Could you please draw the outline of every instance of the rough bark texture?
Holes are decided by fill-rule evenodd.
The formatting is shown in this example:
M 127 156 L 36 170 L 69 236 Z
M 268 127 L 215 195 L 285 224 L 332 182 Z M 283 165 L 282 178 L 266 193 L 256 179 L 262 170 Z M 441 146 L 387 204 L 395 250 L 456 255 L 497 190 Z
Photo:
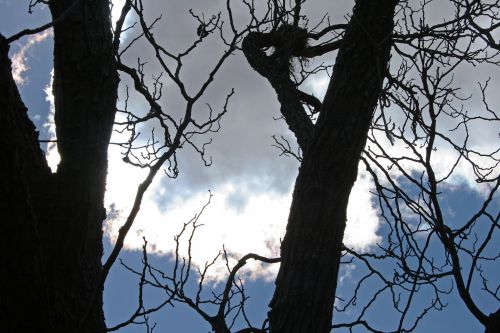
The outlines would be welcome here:
M 7 57 L 8 46 L 0 40 L 0 100 L 1 104 L 0 117 L 1 149 L 6 152 L 1 164 L 2 183 L 0 197 L 2 207 L 1 234 L 8 235 L 1 244 L 0 320 L 7 332 L 78 332 L 105 328 L 102 306 L 102 289 L 99 285 L 102 250 L 102 222 L 105 217 L 103 202 L 107 169 L 107 151 L 114 118 L 118 79 L 113 54 L 109 7 L 108 0 L 80 1 L 67 17 L 54 26 L 54 91 L 56 112 L 55 116 L 58 145 L 61 161 L 56 174 L 51 174 L 37 141 L 37 134 L 27 115 L 10 72 L 10 63 Z M 77 1 L 51 0 L 50 7 L 53 18 L 60 16 Z M 99 297 L 86 322 L 80 327 L 81 321 L 96 290 Z
M 395 0 L 369 1 L 358 0 L 338 54 L 333 73 L 313 135 L 311 143 L 304 153 L 303 160 L 295 186 L 286 234 L 282 244 L 282 262 L 276 282 L 276 290 L 270 305 L 270 325 L 272 333 L 314 332 L 330 332 L 342 241 L 345 227 L 348 197 L 357 175 L 358 162 L 366 140 L 368 130 L 382 85 L 383 74 L 388 64 L 390 49 L 390 35 L 392 31 Z
M 0 166 L 0 209 L 2 215 L 0 219 L 0 234 L 2 238 L 0 245 L 0 320 L 6 332 L 35 332 L 39 326 L 50 328 L 49 306 L 47 284 L 44 272 L 45 267 L 41 250 L 36 212 L 39 208 L 40 188 L 48 179 L 50 171 L 38 146 L 38 136 L 33 125 L 27 115 L 27 110 L 22 102 L 11 73 L 11 63 L 7 56 L 8 48 L 4 37 L 0 35 L 0 144 L 2 155 Z M 30 320 L 25 320 L 29 313 Z
M 296 89 L 296 85 L 290 78 L 290 59 L 294 50 L 293 45 L 295 40 L 302 40 L 306 37 L 302 30 L 296 29 L 296 32 L 292 31 L 286 37 L 279 31 L 273 33 L 251 32 L 244 39 L 242 45 L 243 51 L 251 67 L 268 80 L 277 94 L 277 98 L 281 105 L 280 110 L 289 128 L 295 135 L 298 143 L 301 148 L 307 147 L 310 143 L 314 125 L 305 111 Z M 263 49 L 272 46 L 276 47 L 276 44 L 281 44 L 280 52 L 278 51 L 271 55 L 267 55 Z M 287 40 L 281 42 L 284 37 Z

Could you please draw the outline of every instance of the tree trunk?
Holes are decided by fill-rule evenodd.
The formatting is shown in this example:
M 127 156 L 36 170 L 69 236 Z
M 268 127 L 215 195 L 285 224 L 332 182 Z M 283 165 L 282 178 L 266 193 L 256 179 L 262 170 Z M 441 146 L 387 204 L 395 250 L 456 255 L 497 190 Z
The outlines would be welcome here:
M 102 222 L 106 216 L 103 202 L 107 169 L 107 150 L 112 130 L 117 92 L 118 78 L 113 54 L 109 4 L 107 0 L 90 1 L 79 1 L 69 14 L 54 27 L 54 86 L 56 130 L 61 161 L 56 174 L 52 175 L 38 146 L 37 135 L 12 80 L 5 42 L 1 45 L 1 96 L 0 124 L 2 151 L 8 150 L 1 165 L 2 181 L 0 196 L 3 215 L 0 230 L 7 240 L 2 243 L 2 275 L 0 301 L 0 317 L 8 332 L 78 332 L 105 328 L 102 306 L 102 288 L 99 284 L 102 250 Z M 54 20 L 77 1 L 51 0 L 49 6 Z M 85 323 L 79 327 L 93 296 L 97 292 L 98 298 Z
M 2 238 L 0 244 L 0 320 L 6 332 L 36 332 L 39 327 L 50 327 L 49 305 L 47 283 L 38 229 L 39 227 L 36 211 L 41 208 L 38 201 L 43 184 L 47 182 L 50 172 L 42 153 L 38 146 L 38 136 L 33 125 L 27 115 L 27 110 L 22 102 L 11 73 L 11 63 L 7 56 L 8 46 L 4 37 L 0 35 L 0 144 L 2 155 L 0 166 L 0 207 L 2 215 L 0 219 L 0 234 Z M 28 315 L 31 320 L 25 320 Z
M 488 318 L 488 323 L 485 329 L 485 333 L 500 333 L 500 309 L 499 309 L 495 312 L 490 314 Z
M 346 212 L 349 195 L 357 175 L 358 162 L 366 141 L 368 130 L 382 85 L 385 71 L 389 61 L 394 10 L 397 1 L 391 0 L 374 1 L 368 0 L 358 0 L 338 54 L 331 79 L 314 132 L 311 143 L 305 151 L 295 186 L 286 234 L 281 247 L 282 262 L 276 282 L 276 289 L 270 305 L 270 325 L 272 333 L 327 332 L 331 330 L 332 316 L 342 244 L 346 220 Z

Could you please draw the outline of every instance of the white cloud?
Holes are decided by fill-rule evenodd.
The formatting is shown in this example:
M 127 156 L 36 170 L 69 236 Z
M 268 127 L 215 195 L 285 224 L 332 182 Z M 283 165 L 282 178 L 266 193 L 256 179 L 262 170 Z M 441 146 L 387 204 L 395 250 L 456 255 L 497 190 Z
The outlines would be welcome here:
M 347 278 L 347 281 L 351 280 L 353 271 L 356 269 L 356 265 L 354 264 L 344 264 L 346 265 L 342 265 L 339 274 L 339 278 L 338 278 L 340 286 L 341 285 L 342 285 Z
M 29 70 L 30 68 L 28 61 L 28 53 L 32 47 L 46 40 L 47 38 L 52 37 L 52 29 L 44 30 L 44 31 L 34 35 L 30 35 L 25 43 L 20 45 L 19 50 L 13 55 L 11 59 L 12 63 L 12 71 L 13 77 L 16 83 L 21 86 L 25 84 L 28 80 L 25 76 L 25 72 Z
M 49 105 L 50 106 L 46 121 L 43 126 L 45 127 L 48 133 L 49 140 L 56 140 L 56 135 L 54 118 L 55 110 L 54 98 L 52 86 L 53 86 L 54 72 L 52 68 L 50 83 L 45 87 L 44 91 L 46 96 L 45 98 Z M 57 142 L 49 142 L 47 146 L 46 157 L 49 167 L 51 168 L 52 172 L 56 172 L 58 165 L 60 161 L 60 156 L 57 149 Z
M 111 17 L 113 28 L 115 27 L 116 23 L 119 18 L 121 14 L 122 9 L 125 3 L 125 0 L 112 0 Z M 129 27 L 130 23 L 131 13 L 133 11 L 129 12 L 124 22 L 124 24 L 123 28 L 125 29 Z M 124 31 L 120 37 L 120 41 L 124 41 L 128 35 L 128 31 Z
M 221 132 L 214 136 L 214 142 L 209 148 L 209 153 L 214 159 L 214 165 L 208 169 L 202 167 L 198 156 L 188 156 L 184 150 L 179 153 L 181 175 L 175 181 L 159 175 L 145 196 L 141 210 L 125 242 L 126 248 L 141 250 L 144 235 L 156 253 L 172 253 L 175 245 L 173 238 L 181 228 L 206 203 L 209 188 L 214 196 L 200 220 L 203 225 L 197 233 L 193 250 L 194 263 L 202 268 L 206 261 L 211 261 L 224 245 L 234 258 L 238 258 L 250 252 L 269 257 L 279 256 L 280 241 L 284 236 L 292 196 L 291 191 L 297 171 L 297 164 L 285 158 L 276 158 L 279 152 L 270 148 L 273 134 L 283 134 L 293 137 L 288 131 L 284 122 L 274 122 L 272 116 L 279 117 L 279 106 L 274 92 L 264 79 L 251 71 L 242 55 L 238 54 L 228 62 L 214 82 L 215 88 L 207 93 L 206 100 L 213 104 L 227 94 L 227 83 L 234 87 L 237 93 L 230 103 L 230 110 L 223 120 Z M 130 210 L 137 186 L 145 176 L 144 171 L 125 165 L 117 147 L 113 146 L 109 150 L 109 167 L 106 198 L 106 207 L 113 207 L 113 216 L 106 228 L 106 234 L 113 240 Z M 371 186 L 368 178 L 361 174 L 351 194 L 352 199 L 348 209 L 348 225 L 345 240 L 349 245 L 359 249 L 366 249 L 377 241 L 378 218 L 368 192 Z M 164 15 L 176 15 L 170 19 L 166 16 L 156 29 L 167 32 L 166 45 L 171 46 L 195 37 L 195 27 L 187 14 L 180 23 L 179 13 L 187 13 L 187 9 L 174 7 Z M 254 262 L 249 262 L 246 269 L 250 277 L 273 278 L 279 265 L 260 265 Z M 188 86 L 196 86 L 201 79 L 209 61 L 204 57 L 195 59 L 203 69 L 182 76 Z M 308 87 L 319 98 L 323 97 L 330 79 L 326 73 Z M 172 103 L 179 97 L 167 95 L 177 93 L 176 89 L 166 89 L 167 102 L 172 104 L 172 109 L 180 109 L 184 103 Z M 210 279 L 221 279 L 227 270 L 221 261 L 210 275 Z M 144 48 L 131 51 L 133 64 L 137 61 L 137 56 L 146 57 Z M 131 97 L 128 109 L 135 109 L 140 102 Z M 148 63 L 150 72 L 156 73 L 162 70 Z M 173 31 L 180 31 L 187 35 L 167 36 Z M 114 132 L 112 141 L 119 142 L 123 140 Z M 205 54 L 217 55 L 220 50 L 214 51 L 210 49 Z M 172 6 L 189 6 L 192 4 L 183 2 Z M 167 26 L 176 22 L 180 25 L 173 29 Z M 152 2 L 151 11 L 157 13 Z M 121 215 L 116 218 L 117 210 Z
M 232 184 L 221 184 L 212 190 L 213 196 L 211 203 L 200 218 L 199 223 L 203 225 L 197 230 L 192 248 L 193 260 L 196 265 L 201 267 L 214 258 L 224 245 L 232 257 L 239 257 L 250 252 L 270 257 L 276 256 L 276 249 L 283 234 L 286 223 L 289 204 L 289 197 L 262 194 L 250 197 L 243 211 L 239 212 L 227 206 L 226 202 L 228 197 L 239 190 Z M 126 239 L 125 248 L 139 250 L 142 245 L 142 237 L 146 237 L 154 253 L 172 254 L 175 248 L 174 236 L 182 229 L 183 224 L 191 219 L 209 199 L 209 193 L 197 194 L 184 200 L 176 199 L 165 212 L 161 210 L 150 195 L 146 196 L 132 229 Z M 110 148 L 110 168 L 106 201 L 108 207 L 112 205 L 121 212 L 121 218 L 109 221 L 106 231 L 110 238 L 114 239 L 130 208 L 133 198 L 132 192 L 143 177 L 142 171 L 125 165 L 119 161 L 116 150 Z M 271 265 L 263 267 L 257 263 L 248 262 L 247 269 L 255 276 L 265 277 L 274 276 L 278 268 Z M 224 262 L 220 261 L 208 275 L 209 279 L 216 280 L 223 277 L 226 270 Z M 187 255 L 187 240 L 181 241 L 181 254 Z M 124 176 L 128 180 L 124 188 Z
M 308 86 L 312 91 L 313 95 L 321 99 L 323 98 L 326 93 L 330 80 L 330 77 L 324 72 L 320 74 L 315 78 L 309 81 L 308 82 Z
M 199 221 L 202 225 L 197 231 L 192 250 L 194 264 L 200 267 L 214 258 L 224 245 L 231 255 L 231 262 L 250 252 L 269 257 L 279 256 L 280 239 L 284 236 L 291 200 L 291 191 L 283 194 L 242 192 L 248 203 L 240 210 L 236 209 L 228 202 L 230 197 L 246 189 L 240 184 L 226 182 L 217 185 L 212 189 L 213 197 L 211 203 L 204 212 Z M 174 236 L 180 231 L 184 223 L 190 220 L 208 200 L 208 192 L 196 194 L 185 199 L 177 197 L 164 212 L 154 200 L 153 194 L 162 184 L 158 177 L 144 199 L 140 212 L 126 239 L 125 249 L 140 250 L 145 236 L 150 246 L 151 252 L 162 254 L 172 254 L 175 248 Z M 106 198 L 106 205 L 112 216 L 106 225 L 105 232 L 111 240 L 116 239 L 118 230 L 124 222 L 132 204 L 135 189 L 145 176 L 145 171 L 125 164 L 121 161 L 119 148 L 109 147 L 110 160 Z M 369 190 L 373 188 L 369 178 L 361 172 L 351 193 L 351 198 L 347 213 L 348 221 L 344 240 L 346 244 L 358 250 L 366 249 L 381 239 L 376 233 L 379 223 Z M 268 265 L 250 261 L 243 271 L 252 278 L 274 279 L 279 265 Z M 219 261 L 206 278 L 217 281 L 225 277 L 226 269 L 223 261 Z M 186 237 L 181 248 L 181 254 L 186 255 Z M 118 210 L 119 217 L 115 218 Z
M 122 8 L 125 2 L 125 0 L 112 0 L 112 5 L 113 3 L 111 14 L 113 24 L 115 24 L 119 17 L 120 17 L 121 11 Z
M 379 219 L 377 213 L 377 209 L 374 205 L 371 191 L 374 190 L 374 185 L 366 171 L 359 171 L 357 179 L 351 191 L 347 212 L 347 223 L 344 238 L 345 245 L 359 251 L 367 250 L 370 247 L 381 241 L 381 237 L 377 233 L 379 226 Z
M 480 130 L 469 133 L 471 141 L 473 139 L 477 140 L 477 136 L 488 137 L 482 144 L 469 145 L 468 148 L 484 154 L 483 156 L 476 154 L 469 155 L 470 160 L 486 169 L 484 170 L 475 169 L 471 162 L 463 157 L 459 158 L 459 152 L 448 143 L 443 140 L 436 139 L 431 156 L 431 165 L 437 180 L 441 180 L 447 177 L 446 180 L 439 184 L 441 190 L 445 189 L 449 190 L 466 187 L 480 195 L 488 194 L 492 184 L 477 182 L 478 172 L 484 175 L 491 171 L 489 178 L 493 178 L 500 173 L 500 165 L 492 158 L 485 155 L 492 154 L 495 158 L 499 158 L 499 152 L 495 152 L 493 137 L 497 135 L 496 133 L 489 133 L 485 130 Z M 384 134 L 378 133 L 375 137 L 377 141 L 381 144 L 387 155 L 395 159 L 405 172 L 413 176 L 420 175 L 426 172 L 424 165 L 419 162 L 419 157 L 415 154 L 415 150 L 421 157 L 425 158 L 426 154 L 426 146 L 423 142 L 419 142 L 410 148 L 407 144 L 399 140 L 391 144 Z M 404 179 L 406 179 L 402 172 L 387 159 L 378 158 L 378 160 L 388 173 L 393 180 L 398 184 Z M 369 143 L 370 151 L 383 155 L 378 147 L 373 144 Z M 460 147 L 463 143 L 463 138 L 449 138 L 454 141 L 456 145 Z M 424 186 L 428 186 L 427 181 L 424 181 Z M 377 172 L 381 176 L 381 172 Z

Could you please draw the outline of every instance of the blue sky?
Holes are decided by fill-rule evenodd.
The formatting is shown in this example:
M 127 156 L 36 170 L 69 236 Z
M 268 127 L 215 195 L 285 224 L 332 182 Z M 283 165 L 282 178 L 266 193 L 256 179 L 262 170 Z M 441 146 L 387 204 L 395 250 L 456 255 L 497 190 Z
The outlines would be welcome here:
M 167 269 L 172 265 L 169 255 L 174 247 L 173 236 L 180 230 L 180 226 L 194 215 L 208 199 L 208 189 L 214 194 L 212 202 L 200 220 L 204 225 L 199 232 L 194 252 L 195 264 L 202 265 L 213 257 L 224 245 L 236 257 L 252 252 L 268 256 L 277 255 L 286 222 L 291 193 L 298 166 L 296 161 L 278 156 L 278 151 L 272 146 L 272 134 L 291 136 L 282 122 L 272 121 L 280 112 L 271 87 L 261 78 L 250 70 L 241 55 L 235 55 L 225 66 L 203 102 L 210 102 L 215 108 L 221 106 L 221 98 L 233 85 L 236 89 L 236 96 L 231 102 L 229 112 L 209 149 L 215 164 L 207 169 L 193 152 L 182 151 L 179 157 L 181 175 L 175 180 L 164 177 L 157 178 L 149 193 L 120 258 L 131 266 L 140 267 L 142 238 L 146 237 L 152 246 L 151 262 Z M 51 36 L 30 43 L 26 37 L 11 47 L 11 56 L 25 52 L 22 61 L 27 67 L 21 74 L 25 81 L 19 86 L 24 101 L 42 139 L 50 138 L 50 106 L 45 89 L 50 83 L 52 52 Z M 346 240 L 350 245 L 363 249 L 383 240 L 385 228 L 378 216 L 376 204 L 369 192 L 375 188 L 362 171 L 352 195 L 349 211 L 349 223 Z M 107 209 L 115 206 L 117 215 L 106 224 L 105 257 L 109 251 L 113 238 L 125 218 L 136 186 L 144 176 L 143 172 L 122 163 L 119 151 L 112 147 L 110 151 L 110 173 L 106 198 Z M 117 324 L 135 310 L 138 279 L 117 263 L 108 279 L 105 290 L 105 311 L 108 325 Z M 431 312 L 415 332 L 477 332 L 483 330 L 454 292 L 446 298 L 448 305 L 442 312 Z M 449 221 L 460 221 L 461 217 L 469 216 L 482 200 L 481 188 L 473 182 L 470 169 L 457 170 L 457 178 L 443 195 Z M 264 318 L 273 288 L 273 277 L 276 272 L 277 266 L 250 266 L 245 273 L 249 302 L 249 315 L 258 323 Z M 49 20 L 48 10 L 39 8 L 31 15 L 27 14 L 28 1 L 0 0 L 0 33 L 9 36 L 25 27 L 36 27 Z M 187 9 L 197 6 L 198 1 L 170 2 L 164 17 L 165 25 L 172 24 L 176 29 L 165 29 L 164 41 L 174 48 L 178 48 L 196 37 L 190 27 L 195 25 L 188 16 Z M 192 310 L 181 304 L 173 308 L 168 307 L 150 318 L 158 323 L 156 332 L 203 332 L 211 330 Z M 188 67 L 182 75 L 195 88 L 204 74 L 204 65 L 214 59 L 217 46 L 209 46 L 202 61 L 199 56 L 187 63 Z M 368 318 L 381 325 L 391 321 L 390 311 L 383 303 L 368 314 Z M 476 141 L 498 148 L 497 129 L 484 128 Z M 306 88 L 318 95 L 324 92 L 328 79 L 321 76 L 309 83 Z M 358 273 L 355 269 L 350 275 L 345 270 L 344 280 L 339 285 L 339 295 L 347 293 Z M 209 277 L 212 281 L 206 288 L 221 287 L 219 281 L 224 279 L 224 268 L 221 263 Z M 168 89 L 166 102 L 172 110 L 183 106 L 175 94 L 175 89 Z M 482 309 L 494 310 L 499 306 L 486 296 L 477 296 Z M 329 7 L 323 1 L 307 8 L 312 15 L 317 15 Z M 348 1 L 339 6 L 333 17 L 342 18 L 352 4 Z M 152 291 L 147 293 L 150 304 L 161 301 L 162 292 Z M 149 13 L 156 13 L 164 9 L 164 2 L 152 1 Z M 500 277 L 500 268 L 494 264 L 488 268 L 491 278 Z M 144 104 L 138 97 L 129 103 L 139 110 Z M 143 332 L 143 327 L 129 327 L 119 332 Z M 464 71 L 458 74 L 458 78 L 483 74 Z M 499 203 L 498 195 L 491 212 L 498 214 Z M 130 58 L 143 55 L 141 50 L 132 50 Z M 208 11 L 218 4 L 204 4 L 203 9 Z M 440 156 L 448 156 L 448 151 L 440 150 Z M 157 69 L 152 64 L 149 70 L 153 74 Z M 437 168 L 441 166 L 443 158 L 436 161 Z M 348 318 L 347 313 L 337 318 Z M 123 98 L 123 86 L 119 92 Z

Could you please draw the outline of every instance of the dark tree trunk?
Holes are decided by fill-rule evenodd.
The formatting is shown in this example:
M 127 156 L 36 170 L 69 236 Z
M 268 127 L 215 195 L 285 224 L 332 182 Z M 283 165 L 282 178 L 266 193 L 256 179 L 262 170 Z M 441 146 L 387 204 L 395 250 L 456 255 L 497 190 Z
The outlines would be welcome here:
M 0 195 L 2 214 L 0 229 L 3 239 L 1 248 L 0 317 L 7 332 L 77 332 L 105 328 L 102 306 L 102 288 L 99 284 L 102 250 L 102 222 L 106 216 L 103 202 L 107 169 L 107 151 L 114 118 L 118 79 L 113 53 L 109 6 L 108 0 L 91 1 L 80 1 L 67 17 L 54 26 L 54 85 L 56 130 L 61 161 L 56 174 L 51 174 L 38 145 L 36 132 L 27 115 L 11 76 L 5 41 L 1 40 L 0 87 L 0 124 L 2 152 L 6 152 L 1 163 L 2 183 Z M 57 18 L 77 1 L 51 0 L 50 7 L 53 18 Z M 91 311 L 86 322 L 80 327 L 82 319 L 94 294 L 98 295 L 96 305 Z
M 338 54 L 332 76 L 310 144 L 305 151 L 295 186 L 286 234 L 281 247 L 282 261 L 276 284 L 276 289 L 270 305 L 270 325 L 272 333 L 315 332 L 330 332 L 342 243 L 346 220 L 346 209 L 350 192 L 356 178 L 359 159 L 366 140 L 369 127 L 381 88 L 385 71 L 388 65 L 391 43 L 390 37 L 393 27 L 393 18 L 396 1 L 392 0 L 373 1 L 369 0 L 358 0 Z
M 0 35 L 0 144 L 2 155 L 0 162 L 0 209 L 1 213 L 0 222 L 0 287 L 0 320 L 6 332 L 36 332 L 38 327 L 50 328 L 49 304 L 47 283 L 39 233 L 39 225 L 36 211 L 44 206 L 39 201 L 44 183 L 49 179 L 50 171 L 38 145 L 38 137 L 34 127 L 27 115 L 27 110 L 22 102 L 11 73 L 11 63 L 7 56 L 8 48 L 4 37 Z M 29 316 L 31 320 L 25 320 Z
M 276 45 L 277 41 L 280 37 L 287 39 L 291 45 L 294 38 L 301 39 L 303 32 L 297 29 L 295 33 L 289 33 L 286 37 L 280 36 L 278 32 L 273 34 L 258 32 L 250 32 L 244 39 L 242 43 L 242 49 L 251 67 L 268 80 L 275 91 L 280 105 L 280 111 L 289 128 L 295 135 L 299 146 L 304 150 L 310 143 L 314 126 L 309 115 L 305 111 L 297 90 L 295 84 L 290 77 L 290 59 L 294 50 L 287 49 L 276 51 L 274 55 L 268 57 L 264 49 Z
M 500 333 L 500 309 L 495 312 L 490 314 L 488 318 L 488 323 L 485 329 L 485 333 Z

